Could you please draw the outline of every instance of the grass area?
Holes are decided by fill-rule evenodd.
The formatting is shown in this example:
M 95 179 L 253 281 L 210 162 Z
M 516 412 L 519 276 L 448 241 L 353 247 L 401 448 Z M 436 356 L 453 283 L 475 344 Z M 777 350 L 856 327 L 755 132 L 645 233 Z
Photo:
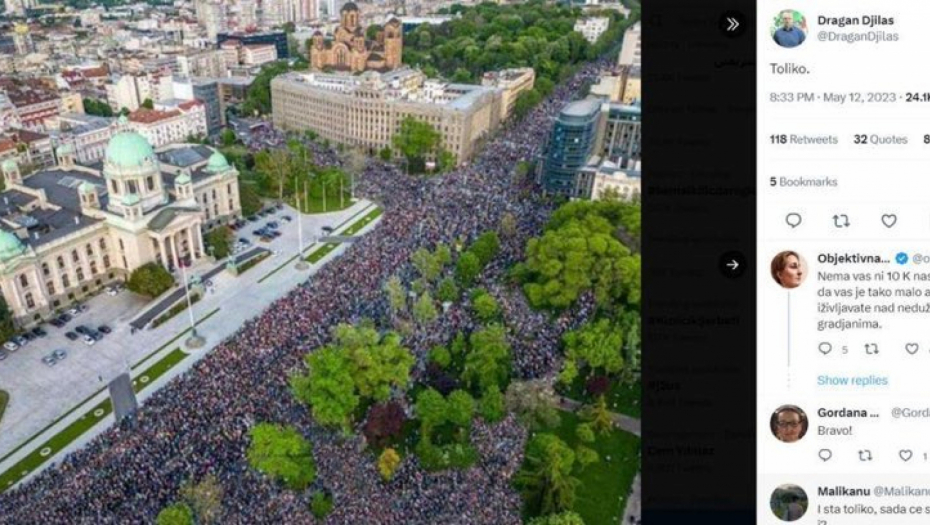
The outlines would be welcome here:
M 623 383 L 616 378 L 611 378 L 611 383 L 606 395 L 609 410 L 637 418 L 641 417 L 642 384 L 640 380 L 628 385 Z M 557 392 L 567 397 L 585 404 L 590 404 L 596 401 L 595 396 L 590 395 L 585 388 L 585 374 L 581 373 L 570 386 L 557 385 Z
M 9 393 L 4 390 L 0 390 L 0 422 L 2 422 L 3 415 L 6 407 L 9 401 Z
M 596 450 L 600 458 L 599 461 L 586 467 L 581 473 L 576 475 L 581 482 L 573 510 L 579 514 L 586 525 L 603 525 L 619 523 L 626 505 L 626 501 L 632 482 L 640 468 L 640 439 L 635 435 L 617 429 L 608 434 L 598 435 L 594 443 L 585 445 Z M 583 422 L 575 413 L 560 411 L 561 421 L 559 428 L 550 430 L 574 449 L 580 442 L 575 434 L 578 424 Z
M 271 256 L 271 252 L 266 251 L 248 260 L 238 267 L 237 271 L 239 276 L 243 273 L 252 268 L 264 260 Z
M 357 221 L 344 231 L 337 235 L 350 236 L 355 234 L 382 214 L 383 210 L 379 207 L 372 211 L 362 218 Z
M 318 262 L 335 249 L 340 244 L 336 243 L 326 243 L 320 248 L 311 253 L 306 259 L 307 262 L 314 264 Z
M 109 415 L 112 411 L 111 399 L 107 398 L 90 409 L 80 418 L 42 444 L 12 467 L 0 476 L 0 491 L 7 489 L 48 460 L 52 455 L 66 447 Z M 166 356 L 137 376 L 133 383 L 133 389 L 137 394 L 188 356 L 178 348 Z
M 343 193 L 342 203 L 341 204 L 338 192 L 327 192 L 327 196 L 324 208 L 324 202 L 322 196 L 322 192 L 317 187 L 309 191 L 309 197 L 305 199 L 301 197 L 301 202 L 299 205 L 293 196 L 287 199 L 289 204 L 295 208 L 301 209 L 303 213 L 307 214 L 328 213 L 344 210 L 354 204 L 351 200 L 351 192 L 347 188 Z
M 174 305 L 164 314 L 163 314 L 152 321 L 152 328 L 154 329 L 163 324 L 188 308 L 188 302 L 186 296 L 179 301 L 179 302 Z M 196 304 L 201 298 L 201 294 L 191 293 L 191 305 Z
M 133 381 L 133 390 L 137 393 L 156 380 L 166 372 L 182 360 L 189 356 L 178 348 L 173 351 L 153 365 L 137 376 L 137 379 Z
M 177 334 L 177 335 L 144 358 L 144 359 L 131 368 L 134 370 L 140 368 L 144 363 L 167 347 L 172 345 L 189 332 L 191 328 L 188 328 Z M 195 325 L 199 325 L 207 320 L 218 312 L 221 309 L 218 307 L 196 321 Z

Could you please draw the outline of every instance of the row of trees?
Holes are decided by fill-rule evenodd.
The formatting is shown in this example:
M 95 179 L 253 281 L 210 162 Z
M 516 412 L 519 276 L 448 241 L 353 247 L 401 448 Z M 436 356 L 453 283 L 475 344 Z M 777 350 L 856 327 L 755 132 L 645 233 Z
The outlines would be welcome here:
M 392 145 L 405 159 L 408 172 L 417 174 L 426 172 L 428 158 L 436 161 L 436 170 L 440 172 L 446 171 L 454 167 L 457 163 L 454 155 L 442 147 L 442 133 L 429 123 L 419 120 L 412 116 L 407 116 L 402 121 L 398 133 L 392 137 Z M 392 150 L 382 151 L 380 153 L 381 159 L 390 158 L 392 154 Z

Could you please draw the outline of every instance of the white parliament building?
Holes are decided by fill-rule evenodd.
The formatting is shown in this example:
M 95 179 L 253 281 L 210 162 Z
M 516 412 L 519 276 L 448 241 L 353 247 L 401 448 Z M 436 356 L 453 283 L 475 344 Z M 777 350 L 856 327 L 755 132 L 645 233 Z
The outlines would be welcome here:
M 156 151 L 142 135 L 126 130 L 110 139 L 103 162 L 90 166 L 75 164 L 75 153 L 68 144 L 56 150 L 57 166 L 23 176 L 15 160 L 6 160 L 0 166 L 6 187 L 0 195 L 0 290 L 18 324 L 27 325 L 112 281 L 126 279 L 131 271 L 153 261 L 171 269 L 204 257 L 203 232 L 241 216 L 237 171 L 218 150 L 196 144 L 173 145 Z

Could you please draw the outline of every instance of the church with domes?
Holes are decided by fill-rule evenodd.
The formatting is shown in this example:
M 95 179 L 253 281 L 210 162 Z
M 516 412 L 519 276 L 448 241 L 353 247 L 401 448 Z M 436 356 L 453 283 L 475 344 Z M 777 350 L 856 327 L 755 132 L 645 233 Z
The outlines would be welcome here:
M 358 72 L 369 70 L 384 71 L 394 70 L 402 65 L 403 32 L 401 22 L 396 18 L 392 18 L 377 35 L 374 41 L 366 40 L 366 30 L 359 24 L 360 12 L 355 2 L 348 2 L 340 9 L 340 26 L 335 30 L 332 40 L 327 41 L 322 32 L 316 31 L 312 36 L 309 50 L 311 69 L 322 70 L 330 68 L 337 71 Z
M 0 195 L 0 290 L 18 324 L 26 326 L 113 281 L 124 281 L 133 270 L 152 261 L 170 270 L 205 257 L 203 236 L 206 231 L 241 217 L 237 171 L 218 150 L 195 144 L 171 145 L 156 151 L 142 135 L 126 130 L 110 139 L 102 164 L 94 166 L 78 165 L 70 145 L 57 148 L 57 166 L 23 176 L 15 160 L 6 160 L 0 166 L 6 187 Z

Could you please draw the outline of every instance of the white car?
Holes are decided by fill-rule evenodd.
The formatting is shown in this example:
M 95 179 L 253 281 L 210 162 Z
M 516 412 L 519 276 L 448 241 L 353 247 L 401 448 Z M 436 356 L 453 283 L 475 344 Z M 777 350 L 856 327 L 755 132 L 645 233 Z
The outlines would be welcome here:
M 81 310 L 77 307 L 72 307 L 67 310 L 67 313 L 73 316 L 78 316 L 81 312 Z
M 94 345 L 96 341 L 95 340 L 94 338 L 88 335 L 82 335 L 82 340 L 86 345 L 90 346 Z
M 19 347 L 15 342 L 10 341 L 3 343 L 3 348 L 11 352 L 15 352 Z
M 114 296 L 118 295 L 120 291 L 113 287 L 111 287 L 107 286 L 105 290 L 107 295 Z

